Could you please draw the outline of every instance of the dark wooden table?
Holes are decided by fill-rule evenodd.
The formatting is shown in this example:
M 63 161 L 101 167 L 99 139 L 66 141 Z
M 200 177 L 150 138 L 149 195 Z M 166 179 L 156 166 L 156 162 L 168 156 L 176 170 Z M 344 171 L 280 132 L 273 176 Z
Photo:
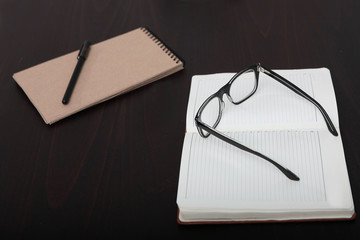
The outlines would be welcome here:
M 360 206 L 360 86 L 359 70 L 360 42 L 360 1 L 150 1 L 26 1 L 0 0 L 0 239 L 33 237 L 50 239 L 87 238 L 148 238 L 152 236 L 162 238 L 204 238 L 212 236 L 221 239 L 227 238 L 266 239 L 280 238 L 303 239 L 311 238 L 324 239 L 344 239 L 360 237 L 360 221 L 264 224 L 181 226 L 176 223 L 177 210 L 176 199 L 180 160 L 185 129 L 185 117 L 191 79 L 192 75 L 221 72 L 234 72 L 257 62 L 274 69 L 328 67 L 331 71 L 337 99 L 342 137 L 355 206 Z M 13 73 L 77 49 L 84 39 L 98 42 L 141 26 L 147 26 L 186 60 L 186 69 L 166 78 L 72 116 L 51 126 L 45 124 L 36 110 L 12 78 Z

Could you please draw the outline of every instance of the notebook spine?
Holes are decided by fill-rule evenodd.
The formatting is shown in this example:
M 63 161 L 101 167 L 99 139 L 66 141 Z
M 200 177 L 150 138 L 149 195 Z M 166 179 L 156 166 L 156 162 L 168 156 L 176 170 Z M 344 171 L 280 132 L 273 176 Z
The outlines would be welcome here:
M 180 61 L 184 67 L 185 65 L 185 63 L 183 59 L 177 54 L 176 54 L 174 50 L 172 49 L 161 40 L 151 31 L 146 27 L 141 27 L 140 29 L 151 39 L 174 61 L 178 64 Z

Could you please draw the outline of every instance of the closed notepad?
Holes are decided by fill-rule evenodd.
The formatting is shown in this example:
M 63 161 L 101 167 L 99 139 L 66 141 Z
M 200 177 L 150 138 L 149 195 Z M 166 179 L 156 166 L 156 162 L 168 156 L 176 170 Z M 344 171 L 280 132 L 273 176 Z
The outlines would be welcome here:
M 57 121 L 96 104 L 144 85 L 162 78 L 183 69 L 184 63 L 167 47 L 146 28 L 139 28 L 134 30 L 91 46 L 88 56 L 81 71 L 75 87 L 71 96 L 70 102 L 66 105 L 62 105 L 62 99 L 77 62 L 78 50 L 35 66 L 14 74 L 13 78 L 23 90 L 44 119 L 47 124 L 51 124 Z

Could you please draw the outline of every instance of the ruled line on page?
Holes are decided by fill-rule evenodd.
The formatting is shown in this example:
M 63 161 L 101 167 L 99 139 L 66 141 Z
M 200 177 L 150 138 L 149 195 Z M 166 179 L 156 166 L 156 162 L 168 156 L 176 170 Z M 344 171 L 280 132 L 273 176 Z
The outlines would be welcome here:
M 185 198 L 195 200 L 232 200 L 255 201 L 325 201 L 326 197 L 323 174 L 321 152 L 317 131 L 251 131 L 245 132 L 225 133 L 243 144 L 266 155 L 297 174 L 300 178 L 299 182 L 290 180 L 271 164 L 261 158 L 238 149 L 215 137 L 211 136 L 205 139 L 194 133 L 192 139 L 190 158 Z

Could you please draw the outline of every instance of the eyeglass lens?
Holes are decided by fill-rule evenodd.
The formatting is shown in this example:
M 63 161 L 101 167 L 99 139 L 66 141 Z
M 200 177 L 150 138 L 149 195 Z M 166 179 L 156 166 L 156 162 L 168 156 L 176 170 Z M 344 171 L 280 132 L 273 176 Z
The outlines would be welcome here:
M 254 70 L 250 70 L 241 74 L 235 78 L 232 82 L 229 90 L 230 100 L 234 103 L 238 103 L 244 101 L 248 96 L 252 94 L 256 87 L 256 78 Z M 221 115 L 221 101 L 219 97 L 222 96 L 218 96 L 211 99 L 206 105 L 203 109 L 200 116 L 202 122 L 214 128 L 215 128 L 220 119 Z M 208 135 L 208 132 L 203 131 L 204 135 Z
M 252 70 L 252 69 L 248 71 L 239 75 L 232 83 L 230 87 L 229 93 L 231 98 L 234 103 L 238 103 L 244 101 L 254 90 L 256 86 L 256 78 L 254 70 Z
M 219 98 L 217 97 L 215 97 L 211 99 L 204 108 L 202 112 L 200 117 L 202 122 L 214 128 L 215 128 L 217 124 L 220 119 L 221 113 L 221 102 Z M 202 130 L 204 134 L 204 135 L 208 135 L 208 133 Z

